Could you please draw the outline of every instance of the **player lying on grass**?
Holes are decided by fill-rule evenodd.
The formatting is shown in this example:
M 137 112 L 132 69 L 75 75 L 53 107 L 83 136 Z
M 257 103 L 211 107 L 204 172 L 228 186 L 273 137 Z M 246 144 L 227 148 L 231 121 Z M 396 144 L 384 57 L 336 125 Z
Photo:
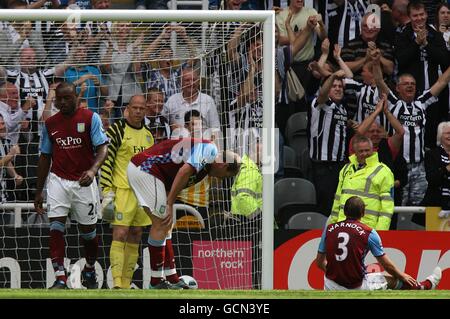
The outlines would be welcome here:
M 346 220 L 328 225 L 323 232 L 316 260 L 317 266 L 325 272 L 324 285 L 324 290 L 345 290 L 349 289 L 362 290 L 400 289 L 407 290 L 426 290 L 435 289 L 441 279 L 442 273 L 440 268 L 436 267 L 431 275 L 421 282 L 417 282 L 414 278 L 398 269 L 384 252 L 381 240 L 377 232 L 360 221 L 365 212 L 365 205 L 361 198 L 353 196 L 346 201 L 344 208 Z M 366 255 L 369 250 L 381 265 L 391 276 L 378 272 L 368 274 L 364 261 Z
M 129 183 L 141 205 L 152 220 L 152 224 L 148 240 L 150 256 L 151 277 L 150 288 L 157 289 L 180 289 L 180 287 L 174 286 L 164 279 L 165 242 L 173 225 L 173 205 L 178 194 L 185 188 L 199 182 L 207 175 L 220 178 L 236 176 L 240 167 L 240 157 L 231 151 L 219 152 L 216 145 L 210 141 L 190 138 L 167 140 L 159 143 L 134 156 L 128 166 L 127 172 Z

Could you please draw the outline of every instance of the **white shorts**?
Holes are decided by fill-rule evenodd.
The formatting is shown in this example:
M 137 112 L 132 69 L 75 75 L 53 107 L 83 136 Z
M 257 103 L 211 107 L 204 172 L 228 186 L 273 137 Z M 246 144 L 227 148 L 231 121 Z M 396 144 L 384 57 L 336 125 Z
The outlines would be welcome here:
M 49 218 L 62 217 L 66 217 L 70 214 L 71 219 L 76 220 L 79 224 L 86 225 L 91 225 L 97 223 L 97 219 L 100 214 L 100 200 L 98 188 L 96 180 L 93 181 L 90 186 L 86 187 L 80 186 L 78 181 L 72 181 L 61 178 L 53 173 L 50 173 L 48 178 L 47 187 L 47 209 Z
M 362 285 L 359 287 L 351 289 L 340 285 L 332 280 L 324 276 L 324 290 L 387 290 L 387 282 L 383 273 L 379 272 L 375 272 L 373 273 L 368 273 L 363 279 Z
M 160 218 L 164 218 L 166 215 L 166 206 L 167 200 L 165 187 L 162 181 L 154 176 L 143 171 L 130 161 L 127 170 L 127 174 L 130 187 L 133 189 L 140 206 L 148 208 L 152 214 Z

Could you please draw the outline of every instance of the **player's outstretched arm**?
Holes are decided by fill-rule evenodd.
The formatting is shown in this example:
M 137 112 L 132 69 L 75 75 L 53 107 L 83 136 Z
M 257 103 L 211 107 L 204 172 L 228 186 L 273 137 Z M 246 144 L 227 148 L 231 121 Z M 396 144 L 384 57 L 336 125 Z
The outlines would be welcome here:
M 376 257 L 377 261 L 382 265 L 386 272 L 387 272 L 395 278 L 399 279 L 400 280 L 410 286 L 417 286 L 417 281 L 409 275 L 405 273 L 400 271 L 385 253 L 384 255 Z

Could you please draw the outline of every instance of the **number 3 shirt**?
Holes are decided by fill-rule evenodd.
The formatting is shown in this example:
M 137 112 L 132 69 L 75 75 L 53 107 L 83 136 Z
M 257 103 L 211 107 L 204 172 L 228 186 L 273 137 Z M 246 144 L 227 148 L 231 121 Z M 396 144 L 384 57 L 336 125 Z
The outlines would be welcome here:
M 328 225 L 322 235 L 318 251 L 326 255 L 327 262 L 326 273 L 326 277 L 342 286 L 351 289 L 360 287 L 366 272 L 366 267 L 364 263 L 365 257 L 369 249 L 375 258 L 385 255 L 380 238 L 376 230 L 362 223 L 359 220 L 347 219 L 346 220 Z

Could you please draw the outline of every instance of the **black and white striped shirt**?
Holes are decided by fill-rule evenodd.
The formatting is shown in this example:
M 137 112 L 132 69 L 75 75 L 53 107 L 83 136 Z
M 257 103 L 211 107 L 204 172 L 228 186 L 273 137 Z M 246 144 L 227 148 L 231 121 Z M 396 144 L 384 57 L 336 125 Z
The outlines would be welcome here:
M 346 156 L 347 134 L 347 121 L 348 119 L 346 107 L 341 103 L 337 104 L 330 99 L 325 103 L 321 105 L 318 105 L 317 98 L 313 100 L 311 107 L 310 121 L 310 159 L 317 161 L 344 161 Z
M 442 198 L 442 203 L 439 203 L 442 205 L 442 209 L 449 209 L 450 199 L 450 175 L 446 174 L 443 176 L 445 176 L 442 180 L 441 192 Z M 441 156 L 441 160 L 442 166 L 446 167 L 446 166 L 450 164 L 450 158 L 447 152 L 443 147 L 442 144 L 439 148 Z
M 327 17 L 326 21 L 328 25 L 328 32 L 331 43 L 336 43 L 336 38 L 338 43 L 342 48 L 351 40 L 357 38 L 360 34 L 360 25 L 368 5 L 368 0 L 354 0 L 353 2 L 346 0 L 341 6 L 337 6 L 333 1 L 328 0 L 326 11 L 327 13 Z
M 29 117 L 31 120 L 31 133 L 38 133 L 38 122 L 45 106 L 45 102 L 49 89 L 49 82 L 55 73 L 55 68 L 49 68 L 47 69 L 38 69 L 33 73 L 28 73 L 16 70 L 7 70 L 8 81 L 13 83 L 18 88 L 19 94 L 19 106 L 24 103 L 27 97 L 33 97 L 36 101 L 36 105 L 32 110 L 32 112 L 28 112 Z
M 337 5 L 332 1 L 334 0 L 324 0 L 320 1 L 315 1 L 314 8 L 322 16 L 324 24 L 325 24 L 325 28 L 328 34 L 329 34 L 329 18 L 337 15 Z
M 168 120 L 163 116 L 159 114 L 155 116 L 147 116 L 144 118 L 145 122 L 145 125 L 147 125 L 152 133 L 157 129 L 162 129 L 164 132 L 164 137 L 165 139 L 170 138 L 171 134 L 171 131 Z
M 263 123 L 263 108 L 260 99 L 253 103 L 247 103 L 242 107 L 235 107 L 237 100 L 233 100 L 230 104 L 231 109 L 228 113 L 228 120 L 229 126 L 227 130 L 228 147 L 241 156 L 245 154 L 250 154 L 252 148 L 259 142 L 262 135 L 261 131 Z
M 49 68 L 47 69 L 38 69 L 33 73 L 28 73 L 16 70 L 7 70 L 8 81 L 16 85 L 18 89 L 20 98 L 19 105 L 25 101 L 28 96 L 33 97 L 36 101 L 39 108 L 43 108 L 45 104 L 45 100 L 47 96 L 49 89 L 49 80 L 54 76 L 55 72 L 55 68 Z
M 375 111 L 377 103 L 380 100 L 378 88 L 356 81 L 352 79 L 345 79 L 345 95 L 355 95 L 357 100 L 357 111 L 354 120 L 361 123 L 371 114 Z M 390 135 L 393 134 L 393 129 L 386 117 L 384 113 L 380 113 L 377 119 L 379 123 Z
M 0 167 L 0 203 L 4 203 L 7 199 L 5 191 L 6 189 L 6 166 L 4 167 Z M 9 152 L 10 148 L 10 144 L 8 139 L 0 138 L 0 159 L 5 157 Z
M 403 141 L 403 156 L 407 163 L 421 163 L 424 159 L 424 138 L 426 118 L 426 111 L 429 106 L 439 100 L 431 94 L 429 90 L 425 90 L 417 99 L 410 103 L 408 103 L 398 98 L 391 92 L 390 93 L 388 98 L 389 104 L 389 109 L 392 113 L 400 122 L 403 126 L 405 130 Z

